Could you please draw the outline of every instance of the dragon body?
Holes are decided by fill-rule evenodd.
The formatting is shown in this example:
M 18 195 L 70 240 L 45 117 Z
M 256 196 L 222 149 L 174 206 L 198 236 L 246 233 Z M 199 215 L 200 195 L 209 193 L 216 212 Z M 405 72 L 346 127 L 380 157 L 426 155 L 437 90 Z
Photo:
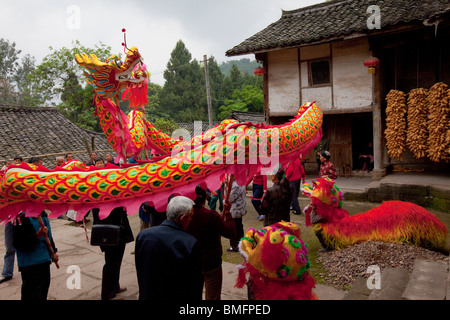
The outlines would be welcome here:
M 313 185 L 305 184 L 302 188 L 303 194 L 310 197 L 311 203 L 304 209 L 307 226 L 314 225 L 313 230 L 324 248 L 338 250 L 359 243 L 369 241 L 379 241 L 411 244 L 435 250 L 440 250 L 445 248 L 448 231 L 446 225 L 433 214 L 422 207 L 409 202 L 397 201 L 386 201 L 379 206 L 366 212 L 350 216 L 348 212 L 342 208 L 342 194 L 333 180 L 326 178 L 313 181 Z
M 170 194 L 176 193 L 195 198 L 195 185 L 203 183 L 211 190 L 219 189 L 222 175 L 229 173 L 235 174 L 238 183 L 243 186 L 262 164 L 284 164 L 300 154 L 309 152 L 320 141 L 323 113 L 315 103 L 307 103 L 300 107 L 297 116 L 286 124 L 277 126 L 266 126 L 262 124 L 240 123 L 234 120 L 227 120 L 215 127 L 186 141 L 177 141 L 157 130 L 145 118 L 142 105 L 146 100 L 146 73 L 137 48 L 130 48 L 123 64 L 113 56 L 102 63 L 93 55 L 76 55 L 76 61 L 87 69 L 87 82 L 94 87 L 96 111 L 108 141 L 124 156 L 135 155 L 141 147 L 154 149 L 164 156 L 154 161 L 141 161 L 136 165 L 125 164 L 119 167 L 108 164 L 105 168 L 88 167 L 81 163 L 72 162 L 65 166 L 52 170 L 27 164 L 11 165 L 0 180 L 0 221 L 10 221 L 22 210 L 30 216 L 36 216 L 45 209 L 51 211 L 51 217 L 56 217 L 69 210 L 78 211 L 77 219 L 81 219 L 91 208 L 100 208 L 100 218 L 106 217 L 117 206 L 126 207 L 132 215 L 144 201 L 153 201 L 157 210 L 164 211 Z M 122 99 L 129 99 L 133 109 L 128 118 L 120 111 L 118 93 L 123 90 Z
M 101 213 L 108 214 L 116 206 L 130 207 L 129 212 L 136 212 L 142 202 L 152 200 L 157 209 L 164 209 L 169 195 L 173 193 L 179 193 L 193 198 L 195 186 L 200 183 L 205 183 L 212 190 L 220 188 L 220 177 L 227 173 L 234 173 L 239 184 L 243 185 L 262 163 L 266 163 L 272 159 L 276 162 L 286 163 L 301 152 L 312 149 L 320 138 L 320 126 L 322 119 L 322 111 L 313 103 L 301 107 L 298 116 L 292 121 L 284 126 L 276 127 L 259 127 L 247 124 L 235 124 L 224 129 L 220 135 L 193 148 L 182 151 L 173 156 L 168 156 L 158 161 L 120 168 L 110 165 L 102 169 L 70 163 L 67 167 L 62 167 L 52 170 L 23 163 L 19 166 L 11 165 L 0 182 L 0 198 L 1 220 L 10 219 L 22 210 L 31 215 L 40 213 L 44 209 L 52 210 L 52 216 L 58 216 L 70 209 L 76 210 L 81 218 L 91 208 L 101 208 Z M 273 139 L 280 143 L 264 143 Z

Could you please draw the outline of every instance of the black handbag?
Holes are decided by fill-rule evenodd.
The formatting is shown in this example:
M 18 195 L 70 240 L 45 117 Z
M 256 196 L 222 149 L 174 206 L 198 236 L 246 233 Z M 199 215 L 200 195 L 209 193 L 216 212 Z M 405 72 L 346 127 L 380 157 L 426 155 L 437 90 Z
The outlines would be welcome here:
M 120 226 L 107 224 L 97 224 L 92 226 L 91 239 L 91 245 L 96 246 L 114 246 L 119 244 L 120 230 Z

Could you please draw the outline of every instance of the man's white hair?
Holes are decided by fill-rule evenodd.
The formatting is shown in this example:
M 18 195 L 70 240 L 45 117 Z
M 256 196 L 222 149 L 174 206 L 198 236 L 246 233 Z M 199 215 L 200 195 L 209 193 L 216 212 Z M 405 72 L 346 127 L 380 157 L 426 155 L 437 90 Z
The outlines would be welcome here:
M 175 220 L 180 217 L 186 214 L 191 210 L 194 205 L 194 201 L 184 196 L 177 196 L 173 198 L 172 198 L 169 203 L 166 211 L 167 219 L 171 220 Z

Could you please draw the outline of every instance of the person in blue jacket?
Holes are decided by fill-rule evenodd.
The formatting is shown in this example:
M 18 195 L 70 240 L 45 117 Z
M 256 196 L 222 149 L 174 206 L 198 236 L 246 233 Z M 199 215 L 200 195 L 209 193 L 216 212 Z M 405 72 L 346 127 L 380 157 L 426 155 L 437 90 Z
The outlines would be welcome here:
M 21 291 L 21 300 L 47 300 L 47 297 L 50 284 L 50 265 L 53 260 L 56 264 L 59 259 L 56 253 L 57 251 L 52 236 L 49 220 L 44 210 L 40 216 L 45 227 L 41 227 L 38 218 L 32 217 L 25 217 L 25 214 L 21 214 L 16 222 L 13 232 L 13 245 L 16 249 L 18 269 L 21 273 L 22 282 Z M 50 241 L 54 253 L 51 257 L 50 251 L 45 238 L 46 234 Z

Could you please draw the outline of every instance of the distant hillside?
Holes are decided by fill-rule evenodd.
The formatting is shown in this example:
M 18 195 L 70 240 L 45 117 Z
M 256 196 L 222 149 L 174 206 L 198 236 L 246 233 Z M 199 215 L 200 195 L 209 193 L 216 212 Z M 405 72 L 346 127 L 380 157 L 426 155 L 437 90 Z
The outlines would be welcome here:
M 256 60 L 251 60 L 248 58 L 243 58 L 239 60 L 231 60 L 226 62 L 222 62 L 219 66 L 222 72 L 225 76 L 229 75 L 231 68 L 233 64 L 236 64 L 239 69 L 244 73 L 253 74 L 254 69 L 259 65 Z

